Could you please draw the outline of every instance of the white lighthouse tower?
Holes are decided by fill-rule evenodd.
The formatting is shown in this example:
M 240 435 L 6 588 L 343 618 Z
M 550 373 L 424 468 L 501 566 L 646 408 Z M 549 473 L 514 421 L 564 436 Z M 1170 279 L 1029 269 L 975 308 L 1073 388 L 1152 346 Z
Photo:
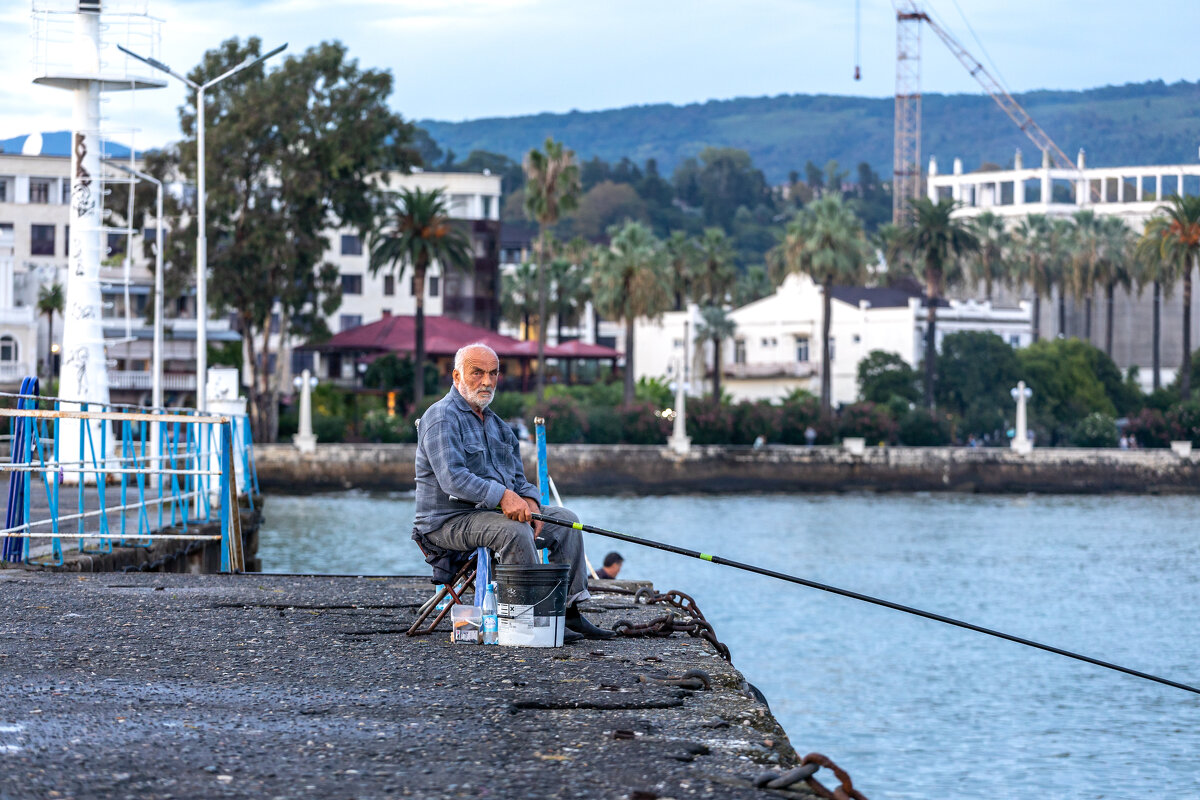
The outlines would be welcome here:
M 36 0 L 33 7 L 33 80 L 37 84 L 71 91 L 73 100 L 69 251 L 59 392 L 62 399 L 101 404 L 109 402 L 107 359 L 101 315 L 100 264 L 106 249 L 103 221 L 105 144 L 101 134 L 101 92 L 163 87 L 166 81 L 139 71 L 149 69 L 116 50 L 117 43 L 158 54 L 160 21 L 149 16 L 147 3 L 122 0 Z M 63 462 L 79 459 L 81 426 L 64 421 L 60 428 L 59 455 Z M 91 423 L 91 437 L 96 459 L 105 457 L 100 451 L 100 423 Z M 63 403 L 64 410 L 78 410 L 79 405 Z M 77 474 L 65 473 L 64 480 L 72 480 Z M 91 449 L 86 449 L 86 460 L 91 461 Z

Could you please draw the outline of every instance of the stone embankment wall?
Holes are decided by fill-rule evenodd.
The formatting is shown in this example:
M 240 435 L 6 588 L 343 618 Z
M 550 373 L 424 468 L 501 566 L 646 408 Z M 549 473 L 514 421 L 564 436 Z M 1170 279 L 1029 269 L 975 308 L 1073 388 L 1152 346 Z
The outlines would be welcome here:
M 734 446 L 698 446 L 681 458 L 665 447 L 608 445 L 550 445 L 548 457 L 552 476 L 560 491 L 576 494 L 736 492 L 877 491 L 921 491 L 1079 493 L 1133 492 L 1142 493 L 1200 493 L 1200 455 L 1181 457 L 1168 450 L 1123 451 L 1102 449 L 1044 448 L 1024 456 L 1003 448 L 880 447 L 867 449 L 857 456 L 840 447 L 769 446 L 758 449 Z M 256 452 L 260 482 L 264 490 L 293 491 L 352 488 L 408 490 L 414 486 L 414 445 L 318 445 L 315 455 L 303 455 L 290 445 L 258 445 Z M 528 476 L 536 482 L 535 449 L 529 445 L 522 449 Z

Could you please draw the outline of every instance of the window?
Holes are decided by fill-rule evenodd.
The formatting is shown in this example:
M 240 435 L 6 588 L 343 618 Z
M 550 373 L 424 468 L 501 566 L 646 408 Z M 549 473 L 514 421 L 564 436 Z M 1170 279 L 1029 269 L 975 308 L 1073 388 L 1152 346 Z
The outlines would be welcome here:
M 278 354 L 274 353 L 269 353 L 267 361 L 267 373 L 273 375 L 276 370 L 278 359 Z
M 482 198 L 482 217 L 485 219 L 491 219 L 492 215 L 492 211 L 493 197 L 485 194 Z
M 1020 340 L 1020 336 L 1016 334 L 1009 335 L 1009 343 L 1012 348 L 1019 348 L 1021 343 Z
M 861 343 L 861 335 L 856 333 L 852 337 L 852 341 L 855 345 Z
M 351 234 L 343 234 L 341 237 L 341 254 L 345 256 L 357 256 L 362 255 L 362 243 L 359 236 Z
M 393 275 L 388 275 L 384 277 L 383 288 L 383 294 L 386 296 L 394 296 L 395 292 L 395 279 Z
M 391 308 L 381 308 L 381 316 L 384 318 L 391 317 L 393 312 Z
M 39 225 L 35 224 L 31 226 L 31 255 L 53 256 L 55 253 L 55 226 L 51 225 Z
M 0 177 L 0 202 L 12 202 L 11 189 L 11 178 L 7 177 Z
M 122 233 L 107 233 L 107 256 L 116 256 L 125 254 L 126 250 L 127 240 L 126 235 Z
M 13 337 L 7 335 L 0 337 L 0 362 L 9 363 L 16 362 L 18 358 L 18 348 L 17 343 Z
M 69 224 L 64 226 L 64 256 L 70 256 L 70 228 Z
M 745 340 L 740 339 L 735 341 L 735 346 L 734 361 L 738 364 L 746 364 L 746 344 Z
M 339 320 L 339 331 L 342 332 L 358 327 L 362 325 L 362 316 L 354 314 L 341 314 Z
M 70 205 L 71 189 L 71 181 L 66 179 L 61 181 L 61 204 L 66 205 Z
M 341 286 L 343 295 L 362 295 L 362 276 L 355 274 L 346 274 L 344 272 L 341 276 Z
M 52 179 L 40 178 L 30 178 L 29 203 L 46 204 L 50 202 L 50 191 Z
M 312 374 L 314 371 L 314 353 L 311 351 L 297 351 L 293 350 L 291 357 L 291 370 L 294 375 L 300 375 L 303 370 L 308 369 Z
M 830 337 L 828 341 L 829 353 L 829 357 L 830 361 L 835 360 L 836 344 L 835 337 Z
M 278 334 L 280 331 L 281 319 L 279 313 L 271 313 L 269 321 L 269 334 L 274 335 Z
M 429 276 L 428 281 L 429 297 L 439 297 L 439 276 Z
M 796 342 L 796 360 L 799 362 L 806 362 L 810 361 L 809 344 L 809 339 L 806 337 L 797 337 Z
M 10 248 L 14 246 L 14 227 L 12 223 L 0 223 L 0 248 Z

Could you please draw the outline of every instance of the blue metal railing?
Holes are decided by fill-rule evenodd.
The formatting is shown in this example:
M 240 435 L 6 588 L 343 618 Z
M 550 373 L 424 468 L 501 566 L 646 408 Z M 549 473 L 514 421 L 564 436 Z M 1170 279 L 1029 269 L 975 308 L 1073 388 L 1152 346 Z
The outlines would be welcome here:
M 3 561 L 63 565 L 62 538 L 77 538 L 80 553 L 110 553 L 114 546 L 150 548 L 156 539 L 221 540 L 221 571 L 239 571 L 244 567 L 237 497 L 244 493 L 252 507 L 258 486 L 250 428 L 246 415 L 206 415 L 191 409 L 156 409 L 110 404 L 76 403 L 38 396 L 36 379 L 25 379 L 21 395 L 3 395 L 16 400 L 15 408 L 0 408 L 0 418 L 9 417 L 12 431 L 10 461 L 0 465 L 9 475 L 8 510 L 1 536 Z M 72 460 L 62 452 L 65 438 L 71 438 Z M 74 497 L 75 510 L 67 512 L 68 497 Z M 218 533 L 198 530 L 216 523 Z M 49 540 L 49 547 L 32 544 Z

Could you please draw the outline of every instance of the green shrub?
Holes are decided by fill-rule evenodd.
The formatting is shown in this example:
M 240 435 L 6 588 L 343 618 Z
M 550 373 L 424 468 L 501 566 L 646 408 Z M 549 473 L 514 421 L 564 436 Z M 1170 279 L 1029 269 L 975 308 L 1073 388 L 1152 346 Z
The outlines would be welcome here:
M 312 423 L 313 431 L 319 442 L 334 443 L 345 441 L 348 431 L 348 421 L 346 417 L 339 415 L 330 415 L 318 412 L 314 410 Z
M 950 444 L 952 440 L 949 426 L 943 413 L 922 408 L 916 408 L 905 413 L 900 419 L 898 430 L 899 441 L 904 445 L 915 446 L 942 446 Z
M 389 416 L 385 409 L 374 409 L 366 413 L 363 418 L 362 429 L 364 438 L 372 442 L 389 443 L 416 442 L 416 431 L 412 421 L 406 417 L 398 415 Z
M 1152 448 L 1163 448 L 1168 447 L 1171 436 L 1167 420 L 1163 412 L 1155 408 L 1146 407 L 1131 417 L 1125 431 L 1128 436 L 1132 437 L 1137 447 Z
M 823 444 L 832 441 L 834 428 L 827 421 L 822 427 L 819 401 L 813 394 L 802 390 L 796 390 L 784 398 L 780 406 L 780 426 L 779 441 L 786 444 L 807 444 L 805 433 L 806 429 L 811 426 L 821 434 L 823 426 L 828 437 L 823 441 L 818 435 L 818 442 Z
M 606 406 L 591 406 L 586 409 L 587 429 L 586 441 L 591 444 L 616 444 L 622 442 L 623 426 L 623 419 L 616 409 Z
M 1188 401 L 1174 406 L 1166 416 L 1168 427 L 1172 440 L 1189 440 L 1195 445 L 1200 446 L 1200 401 Z
M 734 406 L 734 430 L 732 442 L 736 444 L 753 444 L 758 436 L 762 436 L 767 441 L 778 442 L 782 440 L 781 436 L 783 416 L 782 409 L 765 400 L 755 402 L 743 401 Z
M 1080 421 L 1073 430 L 1071 438 L 1072 444 L 1082 447 L 1115 447 L 1118 442 L 1118 433 L 1115 421 L 1112 417 L 1098 412 L 1093 412 Z
M 546 442 L 551 443 L 578 443 L 583 441 L 587 430 L 587 420 L 579 403 L 571 397 L 563 395 L 553 396 L 548 395 L 543 402 L 535 405 L 534 416 L 546 419 Z
M 896 427 L 894 420 L 889 416 L 885 407 L 869 402 L 850 404 L 843 408 L 839 416 L 838 429 L 840 437 L 863 437 L 869 445 L 891 442 L 895 435 Z
M 500 390 L 495 395 L 489 407 L 503 420 L 507 420 L 525 417 L 526 408 L 534 401 L 534 395 Z
M 715 401 L 709 396 L 688 401 L 686 412 L 687 433 L 693 444 L 727 444 L 732 441 L 734 426 L 734 415 L 730 406 Z
M 621 425 L 621 441 L 628 444 L 662 445 L 672 430 L 672 421 L 661 416 L 661 409 L 652 402 L 644 402 L 622 407 L 618 412 Z
M 642 377 L 635 386 L 635 400 L 646 402 L 659 409 L 674 407 L 674 393 L 667 382 L 656 378 Z

